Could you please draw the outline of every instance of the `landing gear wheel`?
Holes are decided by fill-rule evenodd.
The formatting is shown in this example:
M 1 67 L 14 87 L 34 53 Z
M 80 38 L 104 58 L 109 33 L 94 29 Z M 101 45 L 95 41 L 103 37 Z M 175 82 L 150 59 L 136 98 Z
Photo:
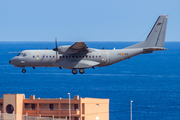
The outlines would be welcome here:
M 25 73 L 27 71 L 24 69 L 22 69 L 22 73 Z
M 78 70 L 77 72 L 77 69 L 73 68 L 72 71 L 73 74 L 77 74 Z
M 84 69 L 79 69 L 79 71 L 82 75 L 85 71 Z

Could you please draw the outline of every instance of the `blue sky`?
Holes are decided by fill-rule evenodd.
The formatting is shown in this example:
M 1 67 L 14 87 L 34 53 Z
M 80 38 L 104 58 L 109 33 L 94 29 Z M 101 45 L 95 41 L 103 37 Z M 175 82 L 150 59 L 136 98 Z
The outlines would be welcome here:
M 180 33 L 180 16 L 179 12 L 180 10 L 180 1 L 178 0 L 114 0 L 28 0 L 0 0 L 0 41 L 54 41 L 55 37 L 57 37 L 58 41 L 141 41 L 145 40 L 148 34 L 155 22 L 159 15 L 163 14 L 167 14 L 169 15 L 166 38 L 166 41 L 180 41 L 179 35 Z

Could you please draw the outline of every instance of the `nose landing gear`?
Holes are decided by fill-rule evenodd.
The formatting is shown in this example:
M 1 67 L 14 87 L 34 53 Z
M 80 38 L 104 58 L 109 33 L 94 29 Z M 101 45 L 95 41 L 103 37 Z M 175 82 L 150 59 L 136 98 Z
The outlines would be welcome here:
M 24 69 L 22 69 L 22 73 L 25 73 L 27 71 Z

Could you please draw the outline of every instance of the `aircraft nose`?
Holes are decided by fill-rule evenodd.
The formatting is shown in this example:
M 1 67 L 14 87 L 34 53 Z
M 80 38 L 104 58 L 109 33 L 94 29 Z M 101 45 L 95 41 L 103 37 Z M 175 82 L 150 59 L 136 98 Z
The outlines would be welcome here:
M 16 58 L 12 58 L 9 62 L 9 64 L 13 65 L 17 63 L 17 59 Z

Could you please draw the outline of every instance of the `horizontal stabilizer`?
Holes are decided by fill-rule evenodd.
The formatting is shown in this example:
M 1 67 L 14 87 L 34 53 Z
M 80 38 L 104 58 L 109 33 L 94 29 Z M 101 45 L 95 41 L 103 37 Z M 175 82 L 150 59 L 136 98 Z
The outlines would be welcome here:
M 148 48 L 149 47 L 142 49 L 144 50 L 149 50 L 153 51 L 164 50 L 168 50 L 166 48 L 162 47 L 152 47 Z
M 153 51 L 166 50 L 168 50 L 166 48 L 162 47 L 149 47 L 151 48 L 146 47 L 145 49 L 144 47 L 142 54 L 152 53 Z

